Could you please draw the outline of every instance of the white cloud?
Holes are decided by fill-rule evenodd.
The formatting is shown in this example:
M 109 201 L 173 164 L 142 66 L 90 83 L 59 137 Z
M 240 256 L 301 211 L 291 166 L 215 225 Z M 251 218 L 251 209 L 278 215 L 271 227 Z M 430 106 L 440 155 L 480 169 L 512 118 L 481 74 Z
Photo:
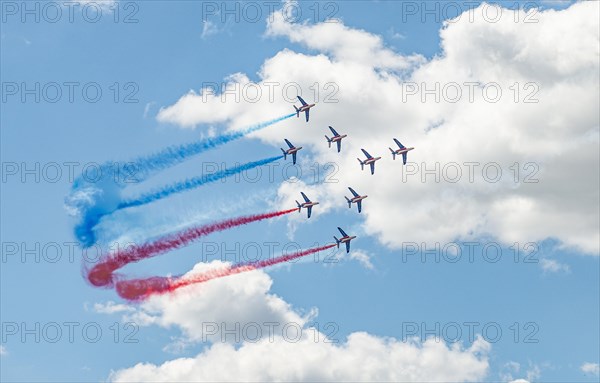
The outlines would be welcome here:
M 598 363 L 594 363 L 586 362 L 580 367 L 581 371 L 582 371 L 587 374 L 592 374 L 596 376 L 600 376 L 600 366 Z
M 541 376 L 541 370 L 539 366 L 537 365 L 531 365 L 526 374 L 527 381 L 531 382 L 534 381 L 539 380 Z
M 8 355 L 8 351 L 7 350 L 4 346 L 0 345 L 0 356 L 4 356 Z
M 450 347 L 430 339 L 421 344 L 415 340 L 403 343 L 393 339 L 380 338 L 364 333 L 352 333 L 343 344 L 324 343 L 323 334 L 317 343 L 314 339 L 315 333 L 307 331 L 300 340 L 294 343 L 286 341 L 279 337 L 272 342 L 262 340 L 256 343 L 246 343 L 237 349 L 230 344 L 216 344 L 194 358 L 182 358 L 166 362 L 161 365 L 141 363 L 131 368 L 113 373 L 109 378 L 115 382 L 146 381 L 338 381 L 424 381 L 431 382 L 454 381 L 479 381 L 485 376 L 488 366 L 486 355 L 490 345 L 478 338 L 470 348 L 462 349 L 457 346 Z
M 318 163 L 338 162 L 340 183 L 320 185 L 323 205 L 345 207 L 340 201 L 345 186 L 351 185 L 371 196 L 364 212 L 364 230 L 391 248 L 400 248 L 404 242 L 444 242 L 491 235 L 505 243 L 539 241 L 549 238 L 561 240 L 563 246 L 598 255 L 600 242 L 599 211 L 599 124 L 597 111 L 599 75 L 597 34 L 598 26 L 598 2 L 580 2 L 563 11 L 547 10 L 536 14 L 537 23 L 514 22 L 513 12 L 521 12 L 519 20 L 525 19 L 523 11 L 503 10 L 501 20 L 495 23 L 485 22 L 480 11 L 473 12 L 473 22 L 467 15 L 441 29 L 441 54 L 426 63 L 418 56 L 402 56 L 387 48 L 379 36 L 338 23 L 291 24 L 278 14 L 267 24 L 267 35 L 283 37 L 316 51 L 313 55 L 296 53 L 286 48 L 265 61 L 259 73 L 261 84 L 295 82 L 307 93 L 313 84 L 337 83 L 339 103 L 320 102 L 313 110 L 309 125 L 298 119 L 284 123 L 291 127 L 284 135 L 294 143 L 311 149 Z M 270 102 L 265 91 L 258 102 L 223 102 L 220 96 L 189 93 L 171 106 L 161 109 L 157 119 L 186 127 L 227 121 L 234 128 L 289 112 L 291 107 L 279 94 Z M 474 82 L 499 84 L 504 96 L 496 103 L 485 101 L 481 89 L 477 88 L 473 102 L 469 102 L 468 87 L 462 87 L 463 97 L 457 102 L 422 102 L 419 96 L 410 96 L 403 102 L 407 82 L 423 83 L 430 89 L 439 84 Z M 394 137 L 416 148 L 408 157 L 420 168 L 432 169 L 439 163 L 440 173 L 447 163 L 461 164 L 462 176 L 459 182 L 434 182 L 431 176 L 423 183 L 419 174 L 402 179 L 403 169 L 399 161 L 392 161 L 388 151 Z M 362 147 L 385 157 L 378 162 L 375 177 L 360 171 L 356 158 Z M 328 149 L 323 137 L 329 124 L 348 134 L 341 155 Z M 254 134 L 267 143 L 279 146 L 283 134 L 280 126 L 273 126 Z M 485 163 L 498 164 L 503 172 L 501 181 L 493 184 L 483 179 L 482 168 Z M 242 87 L 250 81 L 244 74 L 238 74 L 228 82 Z M 469 181 L 469 169 L 463 163 L 477 161 L 474 183 Z M 536 89 L 537 103 L 524 103 L 522 99 Z M 524 177 L 533 172 L 539 183 L 524 183 Z M 519 164 L 519 182 L 514 182 L 514 162 Z M 519 83 L 519 102 L 513 101 L 515 83 Z M 523 88 L 529 82 L 534 88 Z
M 98 7 L 105 11 L 109 10 L 119 2 L 119 0 L 78 0 L 80 1 L 76 2 L 82 6 L 89 6 Z
M 149 112 L 151 108 L 157 102 L 152 101 L 147 103 L 146 104 L 144 108 L 143 117 L 146 118 L 147 118 Z
M 210 21 L 210 20 L 207 20 L 203 21 L 203 28 L 201 36 L 202 39 L 205 39 L 211 36 L 216 34 L 220 31 L 216 24 Z
M 358 261 L 362 266 L 366 268 L 371 270 L 375 268 L 374 267 L 371 261 L 372 256 L 367 252 L 362 250 L 354 250 L 350 252 L 349 257 L 350 259 Z
M 268 20 L 266 35 L 272 37 L 283 36 L 295 43 L 299 43 L 317 51 L 330 55 L 337 62 L 348 62 L 369 67 L 400 70 L 407 69 L 416 64 L 423 62 L 424 58 L 420 55 L 402 56 L 385 47 L 383 39 L 379 36 L 364 31 L 351 28 L 346 26 L 339 20 L 314 24 L 310 24 L 306 22 L 302 24 L 289 22 L 290 18 L 285 16 L 282 12 L 275 12 Z
M 96 311 L 103 313 L 125 313 L 124 320 L 134 322 L 144 326 L 155 325 L 167 328 L 175 326 L 181 329 L 187 342 L 218 341 L 222 340 L 236 342 L 235 336 L 229 337 L 226 330 L 258 324 L 264 334 L 274 331 L 278 331 L 287 324 L 294 326 L 303 326 L 317 313 L 313 309 L 302 315 L 292 309 L 290 305 L 276 295 L 269 293 L 273 280 L 263 271 L 252 271 L 236 275 L 182 288 L 175 294 L 168 294 L 152 297 L 133 310 L 123 308 L 116 304 L 95 305 Z M 224 267 L 229 264 L 216 260 L 209 263 L 199 263 L 185 275 L 192 275 Z M 175 343 L 181 343 L 179 338 Z
M 549 273 L 556 273 L 560 272 L 569 273 L 570 269 L 569 265 L 561 263 L 557 261 L 552 259 L 542 258 L 539 262 L 541 267 L 544 272 Z
M 98 313 L 107 314 L 123 313 L 130 312 L 135 312 L 135 309 L 131 306 L 124 304 L 118 304 L 112 301 L 109 301 L 105 303 L 95 303 L 93 306 L 93 310 Z M 87 304 L 86 307 L 87 310 Z
M 95 306 L 104 312 L 126 312 L 125 320 L 132 320 L 141 325 L 157 325 L 168 328 L 177 327 L 184 333 L 183 337 L 165 348 L 166 351 L 181 351 L 188 344 L 207 340 L 214 343 L 194 357 L 174 359 L 159 365 L 143 363 L 111 373 L 109 380 L 116 381 L 368 381 L 479 381 L 486 376 L 491 345 L 479 336 L 468 348 L 456 343 L 449 346 L 432 338 L 423 342 L 416 338 L 403 342 L 393 338 L 378 337 L 362 332 L 351 333 L 345 341 L 331 337 L 306 324 L 315 314 L 314 310 L 301 314 L 280 298 L 269 292 L 272 279 L 261 270 L 246 273 L 184 288 L 172 294 L 156 297 L 142 304 L 132 313 L 119 307 L 105 309 L 115 304 Z M 242 329 L 252 323 L 260 325 L 265 322 L 280 322 L 280 326 L 272 326 L 272 331 L 262 327 L 260 338 L 256 332 L 248 333 Z M 218 260 L 209 264 L 198 264 L 191 273 L 201 272 L 209 268 L 223 266 Z M 222 331 L 211 331 L 208 335 L 206 324 L 217 324 Z M 241 338 L 236 342 L 235 334 Z M 235 330 L 237 322 L 240 330 Z

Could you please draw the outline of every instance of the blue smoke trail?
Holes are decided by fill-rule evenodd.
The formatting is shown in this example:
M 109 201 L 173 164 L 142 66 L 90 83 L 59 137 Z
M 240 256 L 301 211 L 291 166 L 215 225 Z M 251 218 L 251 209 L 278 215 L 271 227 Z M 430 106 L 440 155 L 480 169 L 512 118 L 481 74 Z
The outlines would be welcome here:
M 228 143 L 243 137 L 249 134 L 289 118 L 296 114 L 292 113 L 274 119 L 251 126 L 239 131 L 226 133 L 216 137 L 181 145 L 169 147 L 151 155 L 139 157 L 125 164 L 116 164 L 112 162 L 105 163 L 100 166 L 98 171 L 102 179 L 110 179 L 120 187 L 124 187 L 129 183 L 143 181 L 156 172 L 181 163 L 189 157 Z M 90 183 L 80 176 L 75 181 L 73 185 L 73 190 L 79 189 L 85 184 Z
M 82 176 L 77 177 L 74 182 L 70 193 L 65 199 L 65 207 L 71 215 L 78 216 L 81 221 L 75 226 L 74 234 L 84 247 L 88 247 L 94 244 L 96 240 L 93 228 L 103 216 L 112 212 L 117 209 L 120 202 L 120 190 L 132 182 L 141 182 L 157 172 L 180 163 L 192 156 L 228 143 L 249 134 L 294 116 L 295 112 L 274 119 L 251 126 L 239 131 L 226 133 L 216 137 L 181 145 L 169 147 L 151 155 L 139 157 L 125 164 L 105 163 L 99 166 L 94 180 L 87 180 Z
M 284 157 L 281 155 L 244 164 L 228 169 L 211 174 L 192 178 L 170 185 L 149 193 L 144 194 L 137 198 L 126 201 L 119 201 L 118 195 L 100 192 L 94 199 L 95 203 L 85 209 L 81 221 L 75 226 L 75 235 L 84 248 L 92 246 L 96 241 L 96 234 L 94 229 L 103 217 L 116 211 L 127 208 L 144 205 L 169 196 L 173 194 L 183 192 L 230 176 L 241 172 L 279 160 Z
M 274 157 L 268 158 L 240 165 L 235 167 L 199 177 L 192 178 L 170 185 L 149 193 L 144 194 L 138 198 L 121 202 L 117 207 L 117 209 L 121 209 L 143 205 L 169 196 L 173 194 L 182 192 L 234 175 L 243 171 L 252 169 L 281 159 L 284 156 L 276 156 Z

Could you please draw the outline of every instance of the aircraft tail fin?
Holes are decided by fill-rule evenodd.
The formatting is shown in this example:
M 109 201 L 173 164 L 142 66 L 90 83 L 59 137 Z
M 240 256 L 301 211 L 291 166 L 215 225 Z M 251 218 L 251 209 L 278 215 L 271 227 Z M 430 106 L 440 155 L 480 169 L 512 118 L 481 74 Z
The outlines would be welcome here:
M 287 152 L 282 148 L 280 148 L 283 153 L 284 159 L 285 161 L 287 158 Z
M 325 136 L 325 137 L 327 140 L 329 147 L 330 148 L 331 148 L 331 144 L 332 142 L 330 138 L 326 135 Z
M 364 170 L 364 162 L 359 159 L 361 158 L 357 158 L 357 159 L 361 165 L 361 170 Z
M 396 152 L 391 148 L 389 148 L 390 152 L 392 153 L 393 159 L 394 160 L 395 160 L 396 154 Z
M 345 198 L 348 204 L 348 207 L 351 208 L 351 200 L 347 197 L 345 195 Z
M 298 209 L 299 214 L 301 211 L 301 205 L 296 199 L 295 203 L 296 202 Z
M 299 117 L 300 109 L 298 108 L 294 105 L 293 105 L 295 109 L 297 117 Z
M 334 236 L 333 238 L 335 239 L 337 247 L 339 250 L 340 240 L 338 238 Z

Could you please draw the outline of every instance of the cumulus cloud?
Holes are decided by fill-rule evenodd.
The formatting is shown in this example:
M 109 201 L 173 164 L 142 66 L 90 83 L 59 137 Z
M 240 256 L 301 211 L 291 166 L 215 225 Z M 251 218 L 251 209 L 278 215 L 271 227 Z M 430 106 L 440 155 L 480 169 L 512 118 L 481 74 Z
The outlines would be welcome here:
M 285 137 L 310 149 L 319 163 L 335 161 L 339 167 L 336 177 L 344 182 L 321 185 L 322 203 L 344 208 L 340 201 L 342 189 L 349 184 L 372 196 L 364 213 L 364 231 L 391 248 L 400 248 L 404 242 L 446 242 L 490 235 L 506 243 L 540 241 L 551 237 L 581 252 L 597 255 L 600 247 L 599 206 L 599 121 L 597 112 L 599 75 L 598 19 L 589 15 L 598 14 L 598 2 L 579 2 L 563 10 L 545 10 L 536 13 L 537 23 L 524 23 L 525 11 L 503 9 L 501 18 L 495 24 L 485 20 L 480 9 L 446 24 L 441 31 L 441 53 L 426 63 L 421 57 L 400 55 L 387 47 L 379 36 L 338 23 L 291 23 L 278 12 L 268 21 L 266 36 L 284 38 L 313 50 L 315 54 L 304 54 L 285 49 L 265 60 L 258 74 L 263 95 L 252 102 L 242 96 L 240 102 L 223 102 L 223 95 L 191 92 L 158 113 L 159 120 L 187 127 L 228 121 L 232 129 L 291 111 L 291 106 L 280 92 L 284 83 L 292 81 L 307 93 L 313 84 L 335 84 L 337 92 L 325 103 L 323 89 L 308 125 L 294 118 Z M 378 162 L 375 177 L 361 171 L 356 159 L 362 147 L 385 158 Z M 323 137 L 329 124 L 349 135 L 340 154 L 328 149 Z M 416 149 L 410 153 L 407 167 L 391 159 L 388 149 L 394 137 Z M 282 135 L 279 127 L 274 126 L 254 134 L 268 144 L 279 145 Z M 226 83 L 243 87 L 250 83 L 247 75 L 235 74 Z M 272 99 L 266 84 L 279 84 Z
M 570 271 L 570 267 L 566 264 L 564 264 L 552 259 L 542 258 L 544 259 L 540 259 L 540 265 L 543 271 L 547 273 L 556 273 L 560 272 L 569 273 Z
M 344 62 L 361 65 L 365 67 L 398 70 L 407 69 L 425 60 L 421 55 L 404 56 L 398 55 L 390 49 L 386 48 L 381 37 L 364 31 L 348 27 L 338 20 L 329 20 L 325 22 L 315 24 L 290 22 L 290 17 L 282 11 L 273 14 L 268 21 L 266 35 L 273 37 L 282 36 L 287 38 L 292 42 L 301 44 L 322 53 L 326 54 L 334 60 L 340 62 Z
M 421 343 L 415 340 L 400 342 L 394 339 L 379 338 L 365 333 L 352 333 L 343 344 L 326 343 L 321 334 L 321 341 L 315 341 L 316 333 L 308 330 L 299 341 L 291 342 L 278 337 L 271 342 L 264 340 L 254 343 L 246 343 L 237 349 L 230 344 L 216 344 L 194 358 L 181 358 L 159 365 L 141 363 L 131 368 L 113 373 L 109 378 L 115 382 L 146 381 L 340 381 L 401 381 L 405 382 L 422 381 L 432 382 L 453 381 L 479 381 L 484 377 L 488 367 L 486 356 L 490 345 L 479 338 L 470 348 L 450 347 L 431 339 Z
M 372 255 L 367 252 L 363 250 L 357 249 L 359 250 L 354 250 L 350 252 L 349 257 L 350 259 L 358 261 L 362 266 L 366 268 L 371 270 L 375 268 L 371 261 Z
M 582 371 L 587 374 L 591 374 L 596 376 L 600 376 L 600 366 L 598 363 L 594 363 L 586 362 L 580 367 L 581 371 Z
M 176 293 L 154 296 L 132 311 L 123 307 L 113 303 L 95 305 L 96 311 L 102 313 L 124 313 L 124 320 L 134 322 L 144 326 L 157 325 L 166 328 L 174 326 L 181 329 L 184 337 L 189 342 L 223 341 L 241 342 L 234 336 L 227 336 L 227 331 L 238 328 L 250 330 L 250 326 L 254 331 L 258 325 L 260 333 L 279 332 L 287 324 L 296 327 L 302 327 L 317 313 L 314 309 L 301 314 L 278 296 L 269 292 L 273 281 L 264 271 L 253 271 L 183 288 Z M 227 266 L 229 263 L 216 260 L 209 263 L 199 263 L 185 275 L 198 274 Z
M 423 342 L 416 338 L 402 341 L 392 338 L 378 337 L 362 332 L 351 333 L 344 341 L 308 325 L 316 313 L 313 309 L 303 314 L 269 291 L 273 280 L 263 271 L 257 270 L 251 272 L 183 288 L 172 294 L 156 297 L 142 304 L 133 312 L 113 303 L 95 306 L 98 311 L 106 313 L 125 313 L 124 320 L 132 320 L 141 325 L 154 325 L 179 328 L 184 336 L 167 347 L 166 351 L 185 348 L 187 344 L 207 341 L 213 344 L 194 357 L 174 359 L 160 364 L 140 363 L 132 367 L 112 372 L 109 379 L 116 382 L 137 381 L 383 381 L 480 381 L 487 373 L 490 344 L 479 337 L 468 347 L 456 343 L 449 346 L 432 338 Z M 223 265 L 219 260 L 208 264 L 198 264 L 190 274 Z M 245 331 L 251 324 L 252 331 Z

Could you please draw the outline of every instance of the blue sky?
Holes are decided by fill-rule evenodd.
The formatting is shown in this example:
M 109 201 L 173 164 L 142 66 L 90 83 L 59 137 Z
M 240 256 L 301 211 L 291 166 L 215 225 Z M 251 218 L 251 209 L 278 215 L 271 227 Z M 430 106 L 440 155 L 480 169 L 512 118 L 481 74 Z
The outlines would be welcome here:
M 228 129 L 264 121 L 293 110 L 279 97 L 272 108 L 264 101 L 254 108 L 243 101 L 231 107 L 207 103 L 200 116 L 182 106 L 181 97 L 209 82 L 220 82 L 238 72 L 258 83 L 271 75 L 278 55 L 289 50 L 305 57 L 312 66 L 322 54 L 344 69 L 355 64 L 350 54 L 319 45 L 328 35 L 306 40 L 301 27 L 267 35 L 266 7 L 259 22 L 220 20 L 219 15 L 207 15 L 200 1 L 102 4 L 103 16 L 97 23 L 89 23 L 76 11 L 73 24 L 64 16 L 57 22 L 24 20 L 3 10 L 1 38 L 2 104 L 2 216 L 1 310 L 2 332 L 1 380 L 6 381 L 99 381 L 142 362 L 156 365 L 205 352 L 216 344 L 196 341 L 176 319 L 170 324 L 136 324 L 135 343 L 125 342 L 127 315 L 165 311 L 169 301 L 151 307 L 135 304 L 126 310 L 114 290 L 95 289 L 85 281 L 81 265 L 82 249 L 76 248 L 71 261 L 67 253 L 76 221 L 65 212 L 64 201 L 72 185 L 65 162 L 76 162 L 76 175 L 89 162 L 122 161 Z M 554 106 L 544 85 L 570 82 L 595 105 L 598 82 L 579 88 L 588 72 L 578 60 L 598 69 L 597 47 L 589 46 L 592 62 L 582 50 L 563 61 L 550 49 L 537 54 L 550 67 L 563 70 L 556 79 L 553 71 L 517 55 L 515 68 L 533 68 L 531 78 L 541 84 L 541 102 L 534 107 L 518 104 L 496 121 L 498 138 L 511 142 L 536 137 L 526 155 L 517 143 L 500 152 L 482 140 L 481 130 L 449 130 L 456 141 L 445 141 L 442 150 L 466 150 L 475 161 L 519 155 L 519 162 L 532 160 L 541 165 L 540 189 L 522 184 L 491 192 L 447 185 L 447 192 L 471 196 L 476 211 L 445 194 L 442 184 L 437 195 L 419 194 L 428 183 L 415 187 L 390 177 L 386 166 L 372 178 L 360 170 L 352 153 L 337 162 L 343 188 L 357 176 L 368 197 L 363 216 L 346 208 L 341 195 L 334 195 L 335 185 L 315 185 L 314 194 L 325 201 L 309 221 L 297 217 L 253 224 L 207 237 L 221 250 L 256 243 L 266 252 L 266 242 L 277 242 L 277 254 L 285 242 L 295 242 L 304 248 L 329 242 L 340 225 L 359 236 L 352 246 L 360 252 L 329 265 L 309 259 L 265 271 L 273 284 L 266 290 L 290 304 L 296 314 L 319 309 L 312 322 L 337 324 L 334 337 L 343 343 L 350 334 L 363 331 L 377 337 L 403 340 L 409 324 L 419 324 L 419 336 L 427 329 L 458 323 L 463 332 L 459 339 L 463 352 L 472 345 L 465 322 L 476 322 L 476 335 L 486 323 L 501 328 L 502 336 L 482 353 L 490 366 L 473 380 L 508 381 L 520 378 L 535 381 L 598 381 L 600 272 L 597 248 L 590 248 L 588 231 L 568 230 L 579 222 L 598 222 L 598 204 L 579 206 L 599 193 L 585 171 L 598 171 L 597 153 L 598 117 L 587 108 L 574 109 L 566 102 L 547 119 L 543 111 Z M 303 183 L 314 182 L 306 168 L 316 160 L 322 172 L 329 156 L 322 136 L 328 123 L 358 138 L 367 133 L 391 142 L 392 134 L 422 143 L 411 154 L 420 163 L 436 150 L 436 137 L 403 127 L 419 119 L 408 116 L 392 131 L 367 125 L 351 127 L 349 120 L 357 111 L 348 101 L 347 83 L 340 83 L 340 103 L 316 105 L 309 124 L 294 117 L 265 130 L 265 134 L 239 140 L 175 166 L 126 191 L 131 194 L 199 174 L 205 163 L 224 162 L 229 166 L 275 155 L 284 136 L 305 147 L 299 158 L 304 164 Z M 447 62 L 446 72 L 428 63 L 452 57 L 461 23 L 442 28 L 442 17 L 403 16 L 408 3 L 355 1 L 325 9 L 328 3 L 303 3 L 304 27 L 321 24 L 329 9 L 346 29 L 334 33 L 357 33 L 380 36 L 383 46 L 376 49 L 404 58 L 418 55 L 423 69 L 376 67 L 378 73 L 418 81 L 428 77 L 455 81 L 454 62 Z M 183 226 L 283 207 L 289 190 L 298 190 L 278 173 L 273 181 L 263 177 L 255 184 L 228 179 L 110 217 L 103 227 L 103 245 L 112 240 L 171 232 Z M 138 277 L 186 273 L 201 261 L 203 245 L 199 243 L 129 267 L 124 271 Z M 93 82 L 103 90 L 98 102 L 90 103 L 77 90 L 71 103 L 65 92 L 55 103 L 9 93 L 10 85 L 33 87 L 37 81 L 42 89 L 50 83 L 78 82 L 77 89 Z M 505 126 L 523 124 L 553 127 L 557 139 L 566 137 L 575 152 L 570 166 L 582 166 L 579 173 L 554 166 L 554 157 L 538 154 L 556 149 L 541 128 L 516 133 Z M 414 255 L 403 259 L 407 243 L 461 243 L 464 257 L 453 263 L 427 254 L 425 263 Z M 526 213 L 511 199 L 496 200 L 494 195 L 524 189 L 542 211 L 554 211 L 560 205 L 573 213 L 549 217 Z M 518 77 L 503 66 L 502 30 L 496 40 L 484 40 L 502 27 L 489 24 L 481 34 L 461 32 L 488 47 L 496 44 L 498 66 L 489 69 L 490 76 Z M 64 332 L 56 343 L 22 334 L 23 326 L 48 328 L 56 321 Z M 469 124 L 458 112 L 426 104 L 412 108 L 435 109 L 430 114 L 443 116 L 441 131 L 454 122 Z M 565 25 L 578 22 L 572 14 L 547 14 L 570 6 L 566 2 L 543 2 L 538 17 L 564 17 Z M 38 244 L 40 256 L 57 244 L 63 256 L 54 264 L 23 253 Z M 498 243 L 503 257 L 496 263 L 483 260 L 482 253 L 488 243 Z M 103 330 L 98 343 L 87 341 L 79 330 L 87 324 Z M 504 206 L 506 215 L 518 214 L 517 221 L 488 217 L 477 220 L 489 210 Z M 566 190 L 555 182 L 550 169 L 567 172 L 572 190 Z M 522 261 L 524 243 L 537 243 L 533 264 Z M 115 8 L 121 16 L 135 10 L 136 23 L 113 22 Z M 369 98 L 369 88 L 363 101 L 375 113 L 389 106 Z M 475 54 L 465 58 L 469 71 L 483 73 Z M 474 261 L 468 261 L 464 242 L 477 242 Z M 54 183 L 44 171 L 53 170 L 55 162 L 63 173 Z M 78 323 L 71 343 L 64 322 Z M 521 258 L 516 263 L 511 243 L 519 242 Z M 488 151 L 464 149 L 471 139 Z M 420 226 L 423 219 L 441 222 L 440 227 Z M 39 165 L 39 179 L 23 173 Z M 395 165 L 383 145 L 385 166 Z M 378 191 L 386 186 L 385 199 L 377 206 Z M 318 120 L 319 107 L 333 122 Z M 564 128 L 562 116 L 580 128 Z M 440 29 L 446 29 L 446 45 L 441 46 Z M 194 117 L 193 129 L 180 121 Z M 433 206 L 422 211 L 410 210 L 426 204 Z M 192 290 L 201 302 L 203 289 Z M 458 3 L 462 11 L 477 8 Z M 313 14 L 315 4 L 321 10 L 318 19 Z M 102 311 L 102 307 L 114 308 L 112 315 Z M 211 113 L 224 117 L 209 122 Z M 465 116 L 479 106 L 468 105 Z M 352 151 L 364 143 L 343 147 Z M 545 48 L 553 44 L 532 40 Z M 506 229 L 518 221 L 516 232 Z M 245 321 L 243 311 L 234 320 Z M 133 103 L 124 102 L 130 91 Z M 501 5 L 515 9 L 513 1 Z M 510 29 L 506 36 L 523 32 Z M 362 254 L 370 264 L 357 260 Z

